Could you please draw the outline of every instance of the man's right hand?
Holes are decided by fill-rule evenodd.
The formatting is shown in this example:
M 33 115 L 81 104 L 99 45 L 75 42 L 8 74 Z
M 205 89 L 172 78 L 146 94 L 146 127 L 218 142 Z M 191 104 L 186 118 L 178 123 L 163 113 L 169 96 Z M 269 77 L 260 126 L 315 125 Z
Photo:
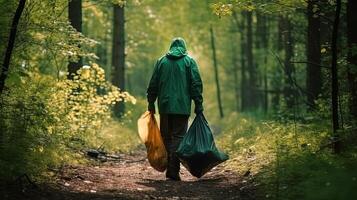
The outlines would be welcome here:
M 204 110 L 202 106 L 196 106 L 194 111 L 196 115 L 201 114 L 203 111 Z

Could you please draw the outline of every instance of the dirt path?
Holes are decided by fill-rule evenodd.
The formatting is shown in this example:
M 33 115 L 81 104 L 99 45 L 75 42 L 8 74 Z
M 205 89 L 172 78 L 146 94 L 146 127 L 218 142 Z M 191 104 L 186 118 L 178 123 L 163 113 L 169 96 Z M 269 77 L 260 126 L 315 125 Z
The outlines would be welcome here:
M 28 192 L 21 195 L 25 199 L 34 199 L 38 200 L 45 199 L 63 200 L 72 199 L 84 200 L 93 199 L 192 199 L 254 199 L 254 195 L 251 189 L 245 189 L 244 180 L 232 171 L 226 170 L 221 166 L 218 166 L 201 178 L 199 179 L 191 176 L 188 171 L 181 167 L 181 182 L 167 181 L 165 179 L 164 173 L 160 173 L 151 168 L 145 158 L 145 153 L 141 152 L 133 155 L 121 155 L 121 159 L 116 162 L 111 162 L 99 163 L 93 166 L 83 166 L 79 167 L 69 166 L 65 168 L 58 174 L 57 179 L 53 185 L 49 186 L 42 186 L 35 192 Z M 20 199 L 19 196 L 15 199 Z

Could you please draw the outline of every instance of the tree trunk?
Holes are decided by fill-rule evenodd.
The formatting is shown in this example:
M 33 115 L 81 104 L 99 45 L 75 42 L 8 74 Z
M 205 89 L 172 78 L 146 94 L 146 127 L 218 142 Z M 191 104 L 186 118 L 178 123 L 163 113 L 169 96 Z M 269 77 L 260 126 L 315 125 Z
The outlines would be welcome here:
M 239 29 L 240 31 L 240 54 L 241 60 L 240 58 L 241 64 L 241 110 L 243 112 L 247 110 L 247 104 L 249 97 L 248 99 L 247 92 L 247 86 L 246 67 L 246 51 L 245 53 L 246 48 L 245 33 L 245 23 L 246 15 L 245 11 L 242 11 L 241 16 L 240 24 L 237 24 L 238 31 Z M 236 15 L 236 22 L 238 22 L 238 18 Z
M 18 24 L 25 6 L 26 2 L 26 0 L 20 0 L 14 16 L 13 19 L 10 31 L 10 33 L 7 48 L 6 50 L 4 59 L 1 73 L 0 78 L 0 95 L 2 94 L 5 86 L 5 82 L 7 78 L 10 64 L 11 57 L 13 50 L 15 42 L 17 31 Z
M 68 5 L 68 15 L 69 21 L 73 28 L 75 28 L 78 32 L 82 32 L 82 1 L 80 0 L 69 0 Z M 80 59 L 76 62 L 69 62 L 68 67 L 68 74 L 67 78 L 72 80 L 75 75 L 76 75 L 77 71 L 81 68 L 82 64 L 82 58 L 78 58 Z
M 249 88 L 246 95 L 247 95 L 249 100 L 247 103 L 247 108 L 251 111 L 256 109 L 257 107 L 257 79 L 257 72 L 256 67 L 253 61 L 253 47 L 252 18 L 252 13 L 253 12 L 250 11 L 246 12 L 247 24 L 247 33 L 246 31 L 247 36 L 247 40 L 246 53 L 247 63 L 249 78 L 248 88 Z
M 257 44 L 257 48 L 262 48 L 264 53 L 263 58 L 263 68 L 264 70 L 262 78 L 263 78 L 263 83 L 264 89 L 261 96 L 263 97 L 262 100 L 263 110 L 266 114 L 268 112 L 268 108 L 269 104 L 268 99 L 268 88 L 267 71 L 268 73 L 267 66 L 268 44 L 268 34 L 267 18 L 266 16 L 259 13 L 257 13 L 257 25 L 256 34 L 258 39 L 259 37 L 260 41 L 259 40 Z
M 283 49 L 283 36 L 284 32 L 283 21 L 284 21 L 282 16 L 279 16 L 279 18 L 277 22 L 277 26 L 278 30 L 276 45 L 277 53 L 280 55 Z M 274 70 L 274 77 L 272 81 L 272 86 L 276 91 L 280 91 L 282 82 L 281 80 L 282 78 L 281 68 L 279 64 L 278 65 L 276 70 Z M 275 92 L 272 97 L 272 105 L 274 110 L 277 111 L 280 107 L 280 92 Z
M 294 84 L 292 79 L 294 72 L 294 66 L 291 62 L 291 60 L 293 56 L 293 38 L 291 32 L 292 34 L 292 28 L 290 20 L 286 17 L 283 17 L 283 22 L 284 32 L 283 36 L 284 42 L 285 55 L 284 64 L 285 77 L 284 92 L 284 98 L 286 102 L 286 106 L 291 109 L 294 105 L 294 91 L 293 86 Z
M 125 34 L 124 30 L 125 26 L 124 15 L 124 8 L 114 4 L 113 10 L 114 14 L 113 31 L 113 41 L 112 56 L 113 74 L 112 81 L 113 85 L 118 86 L 122 92 L 125 88 Z M 125 107 L 123 101 L 122 101 L 114 105 L 114 112 L 115 116 L 120 117 L 124 114 Z
M 247 110 L 247 104 L 249 97 L 248 99 L 247 84 L 248 86 L 247 81 L 246 68 L 246 64 L 245 51 L 246 43 L 241 40 L 242 41 L 241 44 L 241 111 L 243 112 Z M 244 36 L 241 36 L 242 39 L 244 39 Z
M 217 63 L 216 55 L 215 42 L 214 40 L 215 38 L 212 25 L 211 25 L 210 29 L 211 41 L 211 45 L 213 57 L 213 61 L 214 67 L 215 78 L 217 93 L 218 106 L 220 115 L 221 119 L 222 118 L 224 117 L 222 105 L 221 98 L 220 90 L 219 77 Z
M 233 60 L 234 66 L 234 73 L 233 71 L 234 77 L 234 84 L 235 96 L 236 106 L 235 108 L 236 112 L 239 112 L 239 104 L 240 106 L 239 97 L 239 86 L 238 71 L 239 69 L 236 56 L 238 55 L 236 55 L 237 53 L 235 45 L 233 48 L 234 48 L 234 56 Z
M 233 54 L 233 59 L 235 71 L 234 75 L 235 85 L 235 94 L 237 106 L 236 104 L 236 110 L 237 112 L 242 111 L 244 110 L 245 104 L 242 102 L 245 102 L 244 89 L 245 91 L 245 83 L 243 83 L 243 78 L 245 82 L 245 74 L 243 74 L 243 71 L 245 62 L 244 55 L 245 57 L 244 50 L 244 25 L 245 27 L 244 18 L 244 13 L 242 13 L 242 17 L 241 21 L 239 21 L 238 16 L 236 12 L 233 12 L 234 21 L 240 35 L 240 41 L 239 41 L 241 45 L 240 51 L 241 73 L 240 80 L 238 74 L 239 70 L 239 66 L 237 56 L 237 48 L 235 44 L 234 46 L 234 42 L 232 42 Z M 239 86 L 239 80 L 240 82 L 240 89 Z M 235 41 L 234 39 L 231 41 Z
M 351 115 L 355 118 L 357 118 L 357 28 L 356 24 L 357 14 L 357 1 L 355 0 L 348 0 L 347 7 L 347 27 L 348 53 L 347 57 L 348 65 L 348 70 L 347 74 L 348 78 L 348 83 L 350 92 L 349 107 Z
M 317 5 L 319 0 L 308 0 L 307 15 L 308 20 L 307 35 L 307 42 L 308 40 L 307 49 L 307 61 L 306 81 L 307 101 L 309 109 L 313 109 L 315 106 L 315 100 L 317 100 L 319 94 L 321 93 L 322 85 L 321 62 L 321 55 L 320 32 L 320 20 L 319 15 L 316 15 L 313 11 L 314 5 Z
M 235 111 L 238 112 L 239 112 L 239 107 L 240 103 L 239 98 L 239 80 L 238 76 L 239 66 L 237 57 L 238 57 L 237 53 L 238 54 L 236 45 L 231 45 L 232 51 L 232 59 L 233 73 L 234 87 L 235 103 L 236 103 L 235 107 Z M 237 38 L 236 37 L 236 32 L 235 32 L 231 34 L 231 44 L 234 44 Z M 233 26 L 231 27 L 234 27 L 234 24 L 232 24 Z
M 332 84 L 332 89 L 331 87 L 332 95 L 332 119 L 334 138 L 335 139 L 334 146 L 334 152 L 339 154 L 340 150 L 340 143 L 339 139 L 340 139 L 338 132 L 339 127 L 338 108 L 338 89 L 339 91 L 338 83 L 338 79 L 337 58 L 337 44 L 339 25 L 340 18 L 341 4 L 341 0 L 337 0 L 336 3 L 336 11 L 334 23 L 333 27 L 332 40 L 331 46 L 332 54 L 331 68 Z

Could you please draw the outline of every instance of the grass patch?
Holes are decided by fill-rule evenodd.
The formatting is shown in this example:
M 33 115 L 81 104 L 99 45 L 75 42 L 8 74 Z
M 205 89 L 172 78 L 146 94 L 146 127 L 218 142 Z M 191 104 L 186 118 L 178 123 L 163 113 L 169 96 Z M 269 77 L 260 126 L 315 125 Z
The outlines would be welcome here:
M 251 116 L 239 115 L 235 114 L 235 118 L 231 117 L 229 121 L 222 122 L 236 125 L 229 127 L 216 137 L 218 146 L 228 153 L 231 159 L 225 163 L 225 167 L 236 171 L 241 174 L 243 174 L 249 171 L 253 178 L 252 180 L 257 187 L 258 192 L 257 197 L 267 199 L 356 199 L 357 177 L 357 160 L 355 144 L 349 144 L 345 143 L 345 149 L 343 153 L 339 155 L 332 154 L 329 148 L 320 149 L 324 144 L 328 143 L 330 134 L 328 129 L 328 125 L 321 122 L 312 124 L 308 124 L 287 122 L 282 123 L 262 119 L 258 120 Z

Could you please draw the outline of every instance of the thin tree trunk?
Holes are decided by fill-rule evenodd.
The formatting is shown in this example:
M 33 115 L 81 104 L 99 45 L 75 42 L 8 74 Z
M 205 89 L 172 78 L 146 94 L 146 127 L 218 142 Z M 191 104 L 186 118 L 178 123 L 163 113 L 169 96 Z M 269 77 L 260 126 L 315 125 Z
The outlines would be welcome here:
M 235 101 L 236 105 L 235 108 L 236 112 L 239 112 L 239 107 L 240 103 L 239 98 L 239 83 L 238 74 L 239 68 L 237 58 L 237 48 L 235 45 L 231 45 L 232 51 L 232 59 L 233 73 L 234 87 Z M 236 39 L 236 33 L 232 33 L 231 36 L 231 43 L 233 44 Z
M 292 32 L 292 28 L 290 20 L 286 17 L 283 18 L 284 34 L 283 33 L 284 43 L 285 54 L 284 65 L 285 76 L 284 93 L 284 98 L 286 102 L 286 106 L 291 109 L 294 105 L 294 95 L 293 82 L 291 79 L 292 75 L 293 77 L 294 70 L 294 66 L 291 62 L 291 60 L 293 56 L 293 43 Z
M 240 80 L 239 75 L 238 73 L 239 71 L 239 66 L 237 56 L 240 56 L 236 54 L 238 54 L 236 45 L 234 45 L 234 41 L 238 38 L 233 38 L 232 40 L 233 56 L 232 54 L 234 68 L 235 72 L 234 73 L 235 91 L 236 107 L 236 111 L 238 112 L 240 111 L 243 99 L 242 93 L 240 93 L 239 89 L 239 79 L 242 83 L 242 75 Z M 238 17 L 236 12 L 233 12 L 233 22 L 235 22 L 235 25 L 240 32 L 240 34 L 241 38 L 239 42 L 242 44 L 243 42 L 242 36 L 244 28 L 244 21 L 242 20 L 243 23 L 241 25 L 239 22 Z M 244 59 L 245 58 L 241 57 L 241 63 L 245 64 L 244 63 Z M 243 48 L 240 49 L 241 55 L 242 55 Z M 241 85 L 241 92 L 242 90 L 242 84 Z
M 105 63 L 106 80 L 111 81 L 112 71 L 112 62 L 111 57 L 112 45 L 111 47 L 112 39 L 112 33 L 108 31 L 106 31 L 105 35 L 104 44 L 103 44 L 105 49 L 104 50 L 105 54 L 105 58 L 106 64 Z M 110 17 L 108 17 L 108 20 L 112 18 Z
M 239 112 L 239 104 L 240 106 L 239 97 L 239 86 L 238 71 L 239 69 L 236 57 L 233 59 L 234 65 L 234 85 L 235 95 L 236 107 L 236 111 Z M 236 50 L 233 51 L 236 53 Z M 236 56 L 236 55 L 237 54 L 233 55 Z M 235 48 L 237 47 L 232 47 Z
M 277 52 L 280 55 L 283 49 L 283 40 L 284 42 L 283 35 L 284 31 L 283 22 L 284 21 L 282 16 L 279 16 L 279 18 L 277 22 L 277 26 L 278 30 L 276 46 Z M 279 91 L 281 90 L 281 86 L 282 82 L 281 79 L 282 75 L 280 66 L 279 63 L 276 70 L 274 70 L 274 78 L 272 81 L 272 83 L 274 90 Z M 280 92 L 275 92 L 272 98 L 272 105 L 274 110 L 277 111 L 280 107 Z
M 11 57 L 13 50 L 15 42 L 18 24 L 21 17 L 23 11 L 25 7 L 26 1 L 27 0 L 20 0 L 14 16 L 13 19 L 10 31 L 10 33 L 7 48 L 6 50 L 4 59 L 1 73 L 0 78 L 0 95 L 2 94 L 5 86 L 5 82 L 7 78 L 10 64 Z
M 125 88 L 125 34 L 124 30 L 125 26 L 124 15 L 124 6 L 121 7 L 117 5 L 114 5 L 113 10 L 114 14 L 113 31 L 113 41 L 112 56 L 113 74 L 112 81 L 113 85 L 118 86 L 122 92 Z M 125 109 L 123 100 L 114 106 L 114 113 L 117 117 L 121 117 L 124 113 Z
M 247 60 L 247 65 L 248 69 L 249 79 L 248 92 L 247 90 L 249 101 L 247 102 L 247 106 L 250 111 L 256 109 L 257 107 L 257 79 L 257 72 L 256 67 L 253 61 L 253 43 L 252 18 L 252 13 L 253 12 L 249 11 L 246 13 L 247 23 L 247 33 L 246 31 L 247 37 L 247 44 L 246 48 Z
M 257 28 L 256 32 L 257 38 L 261 38 L 257 45 L 258 49 L 260 47 L 262 48 L 264 53 L 263 58 L 264 71 L 263 74 L 263 84 L 264 88 L 262 96 L 263 96 L 263 101 L 262 101 L 264 113 L 267 113 L 269 104 L 268 99 L 268 88 L 267 71 L 268 73 L 267 66 L 268 44 L 268 34 L 267 17 L 264 15 L 259 14 L 261 13 L 257 13 Z
M 340 144 L 338 131 L 339 129 L 338 106 L 338 89 L 339 91 L 338 83 L 338 79 L 337 58 L 337 44 L 339 25 L 340 18 L 341 4 L 341 0 L 337 0 L 336 3 L 336 11 L 334 23 L 333 27 L 332 40 L 331 46 L 332 54 L 331 68 L 332 82 L 332 95 L 332 121 L 334 137 L 335 140 L 334 145 L 334 152 L 339 154 L 340 150 Z
M 248 99 L 247 84 L 246 67 L 246 55 L 245 51 L 246 43 L 243 41 L 244 37 L 242 33 L 241 35 L 241 73 L 241 111 L 243 112 L 247 110 Z M 243 30 L 242 32 L 244 32 Z
M 71 24 L 78 32 L 82 32 L 82 1 L 80 0 L 69 0 L 68 5 L 68 17 Z M 75 75 L 76 75 L 77 71 L 81 68 L 82 64 L 82 58 L 78 58 L 80 59 L 76 62 L 69 62 L 68 67 L 68 74 L 67 78 L 72 80 Z
M 246 15 L 245 11 L 242 11 L 241 16 L 240 24 L 238 24 L 238 18 L 236 14 L 237 13 L 233 13 L 237 23 L 237 27 L 239 31 L 240 29 L 240 54 L 241 60 L 240 58 L 241 64 L 241 94 L 241 111 L 243 112 L 247 110 L 247 103 L 248 99 L 247 92 L 247 86 L 246 67 L 246 51 L 245 53 L 246 48 L 245 33 L 245 23 Z
M 264 103 L 263 107 L 265 115 L 267 112 L 268 114 L 269 104 L 268 87 L 268 83 L 267 72 L 268 74 L 267 67 L 267 56 L 265 56 L 264 59 Z
M 322 85 L 321 62 L 321 55 L 320 32 L 320 20 L 319 15 L 316 15 L 313 11 L 314 5 L 318 5 L 317 4 L 319 0 L 308 0 L 307 17 L 308 18 L 307 37 L 308 44 L 307 45 L 307 64 L 306 79 L 307 101 L 309 109 L 313 109 L 315 106 L 315 102 L 317 99 L 319 94 L 321 93 Z
M 220 115 L 221 119 L 222 118 L 224 117 L 222 105 L 221 99 L 220 86 L 219 81 L 219 77 L 217 63 L 216 55 L 215 42 L 215 38 L 212 25 L 211 25 L 210 29 L 211 39 L 211 45 L 213 57 L 213 61 L 214 67 L 215 78 L 217 93 L 218 106 Z
M 357 66 L 357 55 L 356 50 L 352 50 L 357 48 L 357 28 L 356 24 L 357 14 L 357 1 L 355 0 L 348 0 L 347 7 L 347 27 L 348 53 L 347 60 L 349 65 L 348 66 L 348 72 L 347 72 L 350 94 L 349 104 L 349 108 L 350 112 L 353 117 L 357 118 L 357 70 L 356 72 Z

